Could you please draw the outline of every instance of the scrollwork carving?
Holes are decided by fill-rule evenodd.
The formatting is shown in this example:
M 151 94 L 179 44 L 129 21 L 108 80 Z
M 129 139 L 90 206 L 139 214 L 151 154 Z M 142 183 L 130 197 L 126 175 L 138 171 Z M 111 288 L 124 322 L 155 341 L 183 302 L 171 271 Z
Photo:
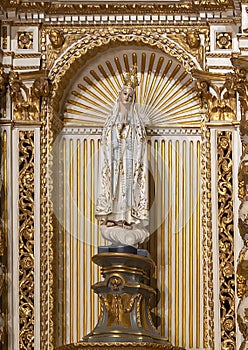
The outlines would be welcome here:
M 100 14 L 106 14 L 106 10 L 110 14 L 116 13 L 117 14 L 121 12 L 125 14 L 129 13 L 133 14 L 133 10 L 136 13 L 171 13 L 188 13 L 190 12 L 197 13 L 202 9 L 208 9 L 208 11 L 219 11 L 229 9 L 233 9 L 233 2 L 230 0 L 186 0 L 182 2 L 175 1 L 171 1 L 167 4 L 166 2 L 157 4 L 155 3 L 138 3 L 134 4 L 124 3 L 110 3 L 105 4 L 104 2 L 99 4 L 92 1 L 85 4 L 65 4 L 61 2 L 51 2 L 44 1 L 40 2 L 34 1 L 29 1 L 11 0 L 13 1 L 2 0 L 3 6 L 5 9 L 10 8 L 18 9 L 19 12 L 25 12 L 27 9 L 32 12 L 36 11 L 49 14 L 61 14 L 82 15 L 95 13 Z
M 52 175 L 51 171 L 53 162 L 51 152 L 53 139 L 53 135 L 51 121 L 51 112 L 47 106 L 47 99 L 42 99 L 41 116 L 41 120 L 42 124 L 41 129 L 41 138 L 43 142 L 41 144 L 41 158 L 40 162 L 42 183 L 41 188 L 41 236 L 41 296 L 42 300 L 41 307 L 41 313 L 43 317 L 41 321 L 41 348 L 44 349 L 54 350 L 54 322 L 52 317 L 54 301 L 53 292 L 53 272 L 52 268 L 53 256 L 53 248 L 52 244 L 53 230 L 53 221 L 52 217 L 53 211 L 52 200 L 50 195 L 52 192 Z
M 20 349 L 30 349 L 34 348 L 34 131 L 20 131 L 19 136 L 19 328 L 20 326 L 19 335 Z
M 239 303 L 238 310 L 237 320 L 238 322 L 239 328 L 242 334 L 244 339 L 240 347 L 240 350 L 247 350 L 248 348 L 248 306 L 247 308 L 248 302 L 248 292 L 246 292 L 242 297 Z
M 238 175 L 239 195 L 241 202 L 239 209 L 238 218 L 239 233 L 244 243 L 241 251 L 240 251 L 237 263 L 237 294 L 240 299 L 237 311 L 237 319 L 240 331 L 243 337 L 243 341 L 240 347 L 240 350 L 244 350 L 248 349 L 248 324 L 247 316 L 248 294 L 248 275 L 247 271 L 248 265 L 248 190 L 248 175 L 247 177 L 248 169 L 248 95 L 247 72 L 248 63 L 246 59 L 242 59 L 234 56 L 232 60 L 235 67 L 236 87 L 238 93 L 241 110 L 240 132 L 242 144 L 242 152 Z
M 219 291 L 220 301 L 221 329 L 221 337 L 223 348 L 235 349 L 235 287 L 234 264 L 234 234 L 233 223 L 232 176 L 232 132 L 224 131 L 218 133 L 217 139 L 218 149 L 218 216 L 219 238 L 219 262 L 220 270 L 219 274 L 220 286 L 220 293 Z
M 27 121 L 32 120 L 40 120 L 40 107 L 41 97 L 47 97 L 49 94 L 49 83 L 47 79 L 43 77 L 35 80 L 32 87 L 28 88 L 22 81 L 19 76 L 17 72 L 10 72 L 9 82 L 10 88 L 10 94 L 12 98 L 13 103 L 14 117 L 15 120 L 23 120 Z
M 236 89 L 239 95 L 239 99 L 241 107 L 241 121 L 240 128 L 241 134 L 246 134 L 248 130 L 248 128 L 245 122 L 247 120 L 248 114 L 247 116 L 248 110 L 248 86 L 246 77 L 247 71 L 243 68 L 236 68 L 235 71 L 235 81 Z
M 109 294 L 105 296 L 101 295 L 99 295 L 101 302 L 104 306 L 106 309 L 108 313 L 108 322 L 107 326 L 111 327 L 114 326 L 119 325 L 125 328 L 129 328 L 131 325 L 130 312 L 132 311 L 136 298 L 139 298 L 139 295 L 134 295 L 132 296 L 126 293 L 121 293 L 123 294 Z
M 239 186 L 239 198 L 242 199 L 246 196 L 248 187 L 248 159 L 244 158 L 240 165 L 238 174 Z
M 3 67 L 0 67 L 0 117 L 6 117 L 6 97 L 8 81 L 8 76 L 4 71 Z
M 248 291 L 248 283 L 247 285 L 248 277 L 248 251 L 247 247 L 244 247 L 240 253 L 239 256 L 239 260 L 237 268 L 237 293 L 239 298 L 242 298 Z
M 236 120 L 236 94 L 235 81 L 234 77 L 231 73 L 226 75 L 226 80 L 224 84 L 220 87 L 214 84 L 209 80 L 198 80 L 196 86 L 199 96 L 202 102 L 202 107 L 205 107 L 210 120 Z
M 204 52 L 204 48 L 201 44 L 201 40 L 199 30 L 187 30 L 189 31 L 175 34 L 168 34 L 168 37 L 172 39 L 177 42 L 190 53 L 194 56 L 195 56 L 201 67 L 203 67 Z

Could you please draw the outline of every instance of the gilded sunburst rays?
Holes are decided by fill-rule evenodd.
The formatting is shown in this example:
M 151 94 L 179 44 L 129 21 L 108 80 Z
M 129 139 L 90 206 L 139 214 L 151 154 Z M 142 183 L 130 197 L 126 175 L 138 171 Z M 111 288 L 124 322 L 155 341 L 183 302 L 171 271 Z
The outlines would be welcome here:
M 136 92 L 136 99 L 137 107 L 144 116 L 146 123 L 156 126 L 165 126 L 172 123 L 177 123 L 189 125 L 200 122 L 200 107 L 198 98 L 194 88 L 194 84 L 192 78 L 176 60 L 163 55 L 148 51 L 149 52 L 139 51 L 133 52 L 130 50 L 125 53 L 114 55 L 104 61 L 94 64 L 89 68 L 84 70 L 82 74 L 73 87 L 66 104 L 64 120 L 75 120 L 86 125 L 102 125 L 105 120 L 118 96 L 118 93 L 123 85 L 123 75 L 135 65 L 138 67 L 139 83 Z

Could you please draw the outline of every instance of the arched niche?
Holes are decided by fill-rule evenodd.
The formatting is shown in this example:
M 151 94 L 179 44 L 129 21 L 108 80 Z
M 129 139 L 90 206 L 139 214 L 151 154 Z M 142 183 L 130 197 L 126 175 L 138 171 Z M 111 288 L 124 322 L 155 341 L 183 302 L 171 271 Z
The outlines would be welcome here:
M 98 60 L 98 56 L 102 58 L 121 51 L 124 53 L 125 50 L 129 51 L 131 48 L 135 48 L 134 52 L 139 51 L 143 48 L 145 53 L 147 50 L 155 52 L 158 57 L 159 52 L 162 56 L 166 56 L 176 60 L 178 64 L 182 66 L 185 71 L 190 74 L 190 70 L 193 68 L 201 69 L 197 60 L 181 47 L 177 44 L 168 38 L 158 30 L 151 31 L 150 29 L 137 29 L 130 32 L 124 29 L 107 29 L 101 30 L 93 29 L 89 33 L 85 33 L 82 38 L 76 41 L 63 52 L 55 61 L 49 73 L 49 78 L 52 84 L 52 93 L 51 104 L 56 114 L 62 117 L 65 100 L 71 90 L 71 86 L 75 81 L 83 70 L 93 62 Z M 141 64 L 138 70 L 145 72 L 146 67 Z M 157 68 L 151 64 L 149 68 L 155 72 Z M 129 65 L 135 62 L 135 58 L 130 59 Z M 124 62 L 125 70 L 129 67 Z M 101 76 L 100 80 L 105 80 Z
M 65 122 L 73 121 L 75 123 L 86 126 L 94 125 L 102 126 L 114 103 L 123 84 L 123 77 L 125 73 L 130 71 L 135 64 L 138 70 L 139 85 L 136 90 L 136 101 L 137 107 L 144 118 L 146 124 L 152 127 L 174 124 L 193 125 L 200 122 L 200 108 L 198 96 L 194 88 L 194 83 L 192 77 L 178 61 L 178 60 L 160 51 L 148 47 L 128 45 L 110 49 L 104 54 L 97 55 L 86 64 L 71 84 L 70 91 L 65 101 L 63 113 L 63 118 Z
M 157 264 L 157 274 L 155 283 L 160 292 L 155 309 L 155 317 L 162 335 L 174 343 L 180 343 L 177 324 L 181 313 L 184 331 L 196 324 L 196 316 L 199 321 L 193 340 L 198 338 L 203 345 L 203 300 L 201 296 L 203 287 L 202 262 L 198 258 L 202 253 L 201 206 L 199 202 L 201 194 L 201 140 L 202 136 L 200 104 L 189 69 L 196 65 L 186 53 L 180 55 L 167 39 L 146 38 L 135 35 L 131 43 L 112 38 L 107 42 L 91 42 L 90 49 L 83 40 L 69 49 L 58 59 L 50 73 L 50 79 L 53 84 L 52 106 L 63 122 L 63 126 L 53 145 L 55 154 L 54 161 L 54 213 L 58 226 L 55 230 L 57 272 L 55 307 L 57 345 L 78 341 L 93 328 L 98 318 L 98 303 L 90 288 L 93 283 L 99 279 L 99 272 L 91 262 L 91 258 L 97 251 L 97 246 L 106 244 L 100 236 L 99 226 L 94 217 L 94 207 L 98 175 L 97 170 L 101 131 L 105 120 L 118 95 L 118 91 L 122 85 L 123 74 L 137 64 L 140 83 L 137 89 L 136 101 L 147 125 L 152 195 L 150 230 L 152 234 L 147 246 Z M 184 300 L 192 296 L 192 281 L 198 285 L 197 306 L 184 307 Z M 188 312 L 191 316 L 192 324 L 186 322 Z M 192 250 L 193 245 L 198 253 L 193 257 Z M 180 253 L 184 248 L 183 259 Z M 192 220 L 197 223 L 193 228 Z M 179 287 L 182 292 L 178 294 Z

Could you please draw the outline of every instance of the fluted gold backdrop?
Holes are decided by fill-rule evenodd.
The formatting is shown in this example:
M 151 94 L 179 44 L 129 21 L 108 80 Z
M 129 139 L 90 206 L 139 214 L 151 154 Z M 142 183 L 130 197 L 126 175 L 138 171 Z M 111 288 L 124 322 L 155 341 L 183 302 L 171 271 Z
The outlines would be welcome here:
M 149 154 L 149 165 L 151 190 L 150 227 L 151 237 L 146 246 L 156 263 L 157 267 L 154 284 L 160 292 L 153 310 L 156 324 L 159 328 L 162 335 L 170 340 L 173 344 L 194 347 L 202 347 L 203 321 L 203 304 L 201 295 L 203 286 L 202 266 L 201 225 L 201 136 L 199 130 L 189 130 L 185 133 L 178 129 L 174 132 L 164 131 L 162 135 L 151 134 L 148 138 Z M 60 155 L 60 192 L 63 196 L 58 209 L 58 217 L 61 224 L 61 234 L 63 238 L 63 247 L 59 263 L 64 279 L 62 296 L 60 301 L 62 313 L 62 332 L 60 343 L 65 343 L 77 341 L 92 330 L 98 319 L 98 302 L 91 289 L 91 285 L 100 279 L 99 272 L 91 261 L 91 257 L 97 252 L 97 246 L 107 244 L 102 239 L 99 232 L 99 226 L 94 217 L 94 207 L 97 189 L 98 171 L 98 160 L 100 132 L 95 132 L 93 128 L 88 130 L 80 129 L 74 130 L 69 128 L 60 139 L 59 143 Z

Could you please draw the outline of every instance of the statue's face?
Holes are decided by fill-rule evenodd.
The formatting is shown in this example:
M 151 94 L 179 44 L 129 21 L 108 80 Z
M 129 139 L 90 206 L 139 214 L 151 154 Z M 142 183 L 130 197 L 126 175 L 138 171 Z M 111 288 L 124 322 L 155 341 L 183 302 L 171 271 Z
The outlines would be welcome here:
M 191 48 L 199 48 L 200 44 L 200 39 L 199 34 L 198 34 L 194 32 L 192 33 L 188 33 L 186 39 L 186 40 L 188 44 Z
M 59 48 L 63 45 L 64 41 L 64 39 L 62 35 L 62 34 L 55 30 L 52 30 L 49 35 L 49 38 L 51 42 L 53 47 L 55 48 Z
M 134 92 L 132 88 L 130 87 L 124 87 L 120 93 L 120 102 L 126 105 L 131 104 L 133 100 L 134 96 Z

